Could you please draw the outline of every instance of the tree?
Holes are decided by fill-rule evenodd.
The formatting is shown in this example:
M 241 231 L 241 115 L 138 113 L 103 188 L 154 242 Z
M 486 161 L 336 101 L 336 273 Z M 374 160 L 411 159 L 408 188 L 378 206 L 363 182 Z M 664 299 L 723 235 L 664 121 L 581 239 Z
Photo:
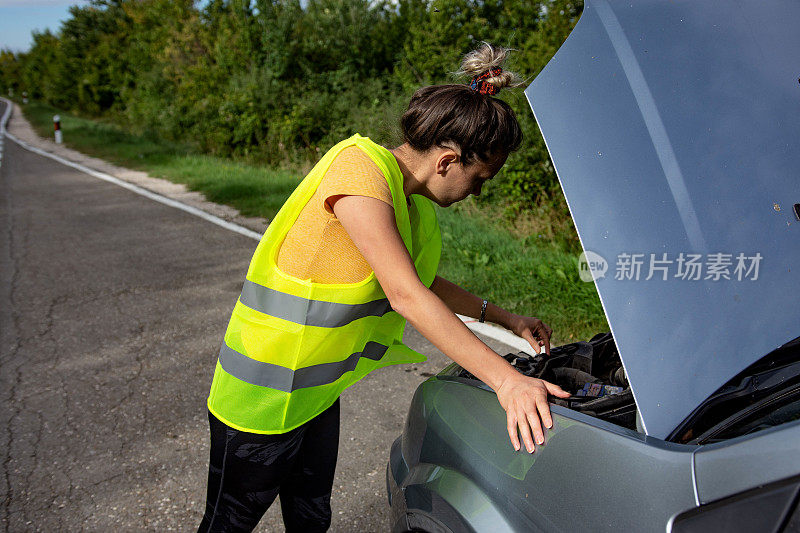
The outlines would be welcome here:
M 14 94 L 19 94 L 21 91 L 20 87 L 22 82 L 21 77 L 21 62 L 13 52 L 7 49 L 0 50 L 0 88 L 5 94 L 9 94 L 9 91 Z

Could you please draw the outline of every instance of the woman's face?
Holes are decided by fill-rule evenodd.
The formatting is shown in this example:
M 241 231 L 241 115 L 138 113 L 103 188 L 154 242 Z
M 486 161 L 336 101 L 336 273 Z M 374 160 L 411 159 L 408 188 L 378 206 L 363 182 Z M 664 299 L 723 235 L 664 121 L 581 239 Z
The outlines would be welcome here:
M 456 152 L 451 151 L 442 155 L 437 161 L 436 172 L 428 184 L 428 189 L 431 193 L 431 199 L 441 206 L 446 207 L 471 195 L 479 196 L 483 185 L 496 175 L 505 162 L 508 154 L 496 154 L 483 161 L 479 159 L 467 165 L 462 164 L 460 156 Z

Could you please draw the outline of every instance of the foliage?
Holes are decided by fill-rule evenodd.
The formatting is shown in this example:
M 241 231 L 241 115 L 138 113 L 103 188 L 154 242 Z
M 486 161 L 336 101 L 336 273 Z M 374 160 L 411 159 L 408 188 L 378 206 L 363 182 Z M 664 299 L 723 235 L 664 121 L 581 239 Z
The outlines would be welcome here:
M 21 92 L 22 79 L 21 72 L 21 60 L 12 52 L 8 50 L 0 50 L 0 89 L 5 90 L 3 96 L 7 95 L 13 97 Z
M 106 118 L 155 138 L 190 143 L 203 152 L 279 165 L 304 166 L 341 138 L 356 131 L 382 142 L 397 142 L 397 119 L 413 90 L 424 84 L 453 82 L 450 73 L 458 68 L 459 58 L 483 40 L 516 48 L 511 67 L 531 80 L 561 44 L 581 13 L 583 3 L 577 0 L 269 0 L 212 0 L 199 4 L 192 0 L 93 0 L 87 5 L 70 7 L 70 16 L 57 32 L 34 33 L 34 44 L 27 53 L 0 52 L 0 91 L 27 92 L 31 98 L 85 116 Z M 527 140 L 522 150 L 510 158 L 490 201 L 503 203 L 511 217 L 547 202 L 564 211 L 543 141 L 523 94 L 503 91 L 519 117 Z
M 438 210 L 443 239 L 443 254 L 439 272 L 443 277 L 516 313 L 543 317 L 554 330 L 555 343 L 566 342 L 573 339 L 588 338 L 600 331 L 609 331 L 594 284 L 580 281 L 578 274 L 577 254 L 567 252 L 530 238 L 518 238 L 497 227 L 489 218 L 458 204 L 452 208 Z

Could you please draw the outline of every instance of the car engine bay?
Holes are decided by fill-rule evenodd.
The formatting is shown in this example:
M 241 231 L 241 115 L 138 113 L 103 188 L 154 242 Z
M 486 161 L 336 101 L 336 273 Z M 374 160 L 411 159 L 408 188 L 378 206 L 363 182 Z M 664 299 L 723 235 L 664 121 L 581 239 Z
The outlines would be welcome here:
M 552 403 L 637 431 L 637 409 L 613 337 L 610 333 L 599 333 L 587 341 L 581 341 L 552 348 L 549 357 L 543 354 L 533 356 L 525 352 L 510 353 L 503 356 L 522 374 L 555 383 L 573 395 L 567 399 L 550 398 Z M 477 379 L 467 371 L 462 369 L 458 376 L 470 379 Z
M 703 444 L 732 438 L 800 419 L 800 337 L 780 347 L 738 374 L 705 401 L 681 424 L 672 433 L 666 440 L 683 443 Z M 599 333 L 589 340 L 576 342 L 551 348 L 551 355 L 531 355 L 525 352 L 509 353 L 503 357 L 522 374 L 554 383 L 573 395 L 568 399 L 549 397 L 549 402 L 643 433 L 636 406 L 612 333 Z M 480 380 L 461 367 L 457 376 L 467 379 Z

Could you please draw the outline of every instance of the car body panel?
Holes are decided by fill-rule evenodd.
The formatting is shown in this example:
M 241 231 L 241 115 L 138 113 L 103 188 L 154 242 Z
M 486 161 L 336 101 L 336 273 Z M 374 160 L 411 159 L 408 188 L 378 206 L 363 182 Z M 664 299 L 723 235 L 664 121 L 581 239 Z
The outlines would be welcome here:
M 695 455 L 695 467 L 699 502 L 704 504 L 716 500 L 784 478 L 800 474 L 800 455 L 797 450 L 800 439 L 800 420 L 751 435 L 719 443 L 699 447 Z
M 800 94 L 798 54 L 800 49 L 800 3 L 795 0 L 712 2 L 638 0 L 634 2 L 591 0 L 567 41 L 526 91 L 547 144 L 584 248 L 599 254 L 608 262 L 608 273 L 595 281 L 648 435 L 665 438 L 690 412 L 734 375 L 800 333 L 800 312 L 796 288 L 800 286 L 800 222 L 791 210 L 800 200 Z M 730 254 L 729 279 L 714 280 L 704 267 L 699 281 L 675 278 L 679 253 L 701 254 L 704 265 L 714 261 L 710 254 Z M 620 254 L 644 254 L 640 279 L 614 279 Z M 734 269 L 741 252 L 748 267 L 760 253 L 759 274 L 738 280 Z M 650 255 L 662 260 L 664 252 L 674 262 L 648 280 Z
M 409 508 L 413 510 L 410 514 L 418 514 L 422 511 L 426 517 L 436 517 L 437 521 L 452 531 L 514 531 L 505 518 L 502 507 L 498 507 L 484 492 L 467 477 L 455 470 L 431 464 L 418 464 L 410 472 L 408 477 L 404 480 L 403 493 L 406 503 L 406 515 Z M 415 525 L 413 516 L 408 519 L 411 526 Z
M 547 433 L 547 442 L 533 454 L 512 449 L 505 426 L 505 415 L 494 393 L 482 387 L 448 379 L 444 376 L 431 378 L 419 387 L 414 397 L 400 445 L 393 447 L 389 475 L 398 487 L 392 500 L 405 493 L 408 513 L 416 510 L 408 492 L 426 490 L 447 502 L 454 509 L 466 509 L 450 528 L 454 531 L 574 531 L 575 524 L 590 524 L 593 531 L 663 531 L 671 517 L 696 505 L 691 456 L 697 447 L 667 443 L 558 406 L 551 406 L 555 424 Z M 429 505 L 423 496 L 422 512 Z
M 800 511 L 797 507 L 797 496 L 800 491 L 800 477 L 792 477 L 779 480 L 693 509 L 674 517 L 667 529 L 667 533 L 748 533 L 753 532 L 790 533 L 800 531 Z

